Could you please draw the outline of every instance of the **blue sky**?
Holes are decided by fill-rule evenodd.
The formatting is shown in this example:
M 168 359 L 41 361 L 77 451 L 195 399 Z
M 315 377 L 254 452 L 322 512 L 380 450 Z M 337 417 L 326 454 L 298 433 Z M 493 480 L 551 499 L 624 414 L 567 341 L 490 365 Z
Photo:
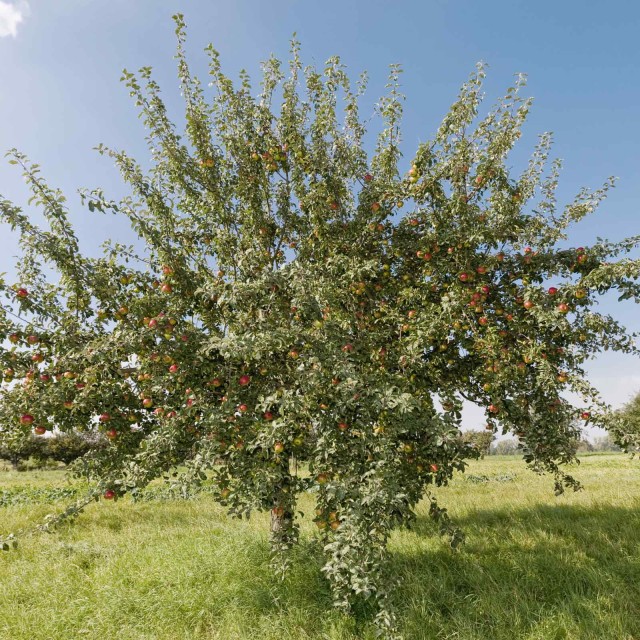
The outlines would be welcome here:
M 188 47 L 194 71 L 204 75 L 207 61 L 201 49 L 211 41 L 220 52 L 226 72 L 233 76 L 244 67 L 257 79 L 258 63 L 272 53 L 286 59 L 289 39 L 295 31 L 302 43 L 304 61 L 321 66 L 330 55 L 339 54 L 355 78 L 365 68 L 370 74 L 369 105 L 382 92 L 389 63 L 401 63 L 406 100 L 404 130 L 407 159 L 418 142 L 429 138 L 477 61 L 488 62 L 487 107 L 511 82 L 515 73 L 524 71 L 529 77 L 528 92 L 536 101 L 513 161 L 514 168 L 522 165 L 539 132 L 554 131 L 556 155 L 565 160 L 559 196 L 568 201 L 581 186 L 598 187 L 610 174 L 620 177 L 618 185 L 600 211 L 579 225 L 569 238 L 574 245 L 590 243 L 597 235 L 617 239 L 640 232 L 640 98 L 638 33 L 640 29 L 640 4 L 632 1 L 479 1 L 465 0 L 360 1 L 230 0 L 109 0 L 0 0 L 0 151 L 16 146 L 42 165 L 44 175 L 68 194 L 83 245 L 91 252 L 105 237 L 128 238 L 126 227 L 80 210 L 73 195 L 76 188 L 102 186 L 113 196 L 122 195 L 122 187 L 114 168 L 91 148 L 100 142 L 127 150 L 140 159 L 145 159 L 144 131 L 124 88 L 119 82 L 121 69 L 153 65 L 167 101 L 178 117 L 180 105 L 174 64 L 173 13 L 183 11 L 189 26 Z M 607 354 L 591 364 L 592 379 L 607 400 L 618 407 L 640 388 L 640 367 L 636 358 Z M 25 203 L 25 188 L 14 168 L 0 162 L 0 195 Z M 616 305 L 611 299 L 603 302 L 601 310 L 613 314 L 634 330 L 640 330 L 640 314 L 633 304 Z M 16 239 L 0 226 L 0 271 L 9 271 Z

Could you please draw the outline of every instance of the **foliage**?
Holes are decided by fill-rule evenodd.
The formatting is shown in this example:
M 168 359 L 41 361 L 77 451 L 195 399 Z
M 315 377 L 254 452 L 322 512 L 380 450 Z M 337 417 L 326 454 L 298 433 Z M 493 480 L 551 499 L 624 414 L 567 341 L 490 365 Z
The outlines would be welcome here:
M 481 430 L 468 430 L 462 432 L 460 436 L 463 442 L 473 447 L 483 456 L 489 454 L 494 437 L 493 431 Z
M 54 487 L 38 488 L 30 486 L 20 486 L 7 489 L 0 489 L 0 507 L 17 506 L 56 502 L 62 500 L 69 500 L 78 497 L 80 492 L 77 487 Z
M 16 470 L 31 458 L 36 466 L 44 466 L 51 461 L 61 462 L 68 465 L 91 451 L 96 452 L 107 444 L 107 440 L 101 433 L 81 433 L 74 431 L 56 433 L 47 438 L 43 438 L 28 432 L 19 431 L 11 437 L 0 437 L 0 458 L 9 461 Z
M 15 283 L 1 282 L 0 334 L 7 339 L 0 351 L 5 383 L 0 401 L 3 438 L 37 429 L 103 431 L 112 444 L 85 456 L 76 471 L 96 487 L 46 526 L 72 517 L 101 494 L 111 499 L 140 489 L 159 476 L 182 486 L 196 485 L 212 474 L 218 500 L 239 518 L 260 509 L 270 511 L 274 565 L 285 570 L 300 530 L 296 512 L 299 494 L 313 490 L 317 525 L 335 605 L 348 612 L 357 601 L 372 600 L 380 633 L 394 636 L 387 544 L 392 529 L 415 520 L 415 505 L 426 494 L 432 515 L 455 548 L 462 538 L 430 491 L 446 483 L 478 453 L 459 438 L 462 400 L 484 406 L 490 430 L 516 430 L 528 465 L 554 475 L 557 494 L 580 485 L 560 467 L 575 459 L 576 416 L 609 429 L 623 447 L 637 447 L 640 436 L 609 411 L 585 378 L 584 361 L 604 348 L 638 354 L 631 337 L 615 320 L 594 310 L 599 295 L 616 288 L 622 298 L 640 299 L 640 262 L 620 257 L 638 245 L 639 237 L 576 248 L 563 246 L 568 227 L 596 209 L 614 183 L 611 178 L 597 191 L 582 190 L 573 202 L 560 209 L 555 196 L 560 165 L 550 159 L 551 135 L 542 135 L 525 171 L 513 176 L 507 159 L 530 109 L 521 76 L 485 118 L 478 118 L 484 67 L 472 75 L 432 139 L 419 145 L 407 173 L 402 170 L 400 69 L 392 65 L 387 94 L 376 106 L 381 125 L 373 153 L 368 154 L 358 104 L 367 82 L 364 75 L 354 88 L 339 58 L 330 58 L 322 71 L 303 67 L 294 41 L 288 76 L 276 59 L 267 60 L 258 97 L 244 72 L 237 86 L 222 73 L 217 51 L 208 48 L 213 99 L 191 75 L 184 54 L 185 24 L 177 15 L 179 81 L 186 105 L 184 136 L 171 121 L 150 68 L 122 75 L 147 129 L 152 168 L 148 171 L 125 153 L 100 145 L 97 150 L 115 162 L 132 193 L 117 203 L 97 188 L 80 192 L 89 211 L 127 217 L 139 241 L 134 247 L 108 243 L 101 258 L 82 255 L 63 195 L 42 180 L 39 167 L 13 149 L 9 162 L 19 165 L 49 228 L 41 229 L 20 207 L 0 199 L 0 218 L 19 234 L 21 251 Z M 568 389 L 587 399 L 585 407 L 572 407 L 561 393 Z
M 640 434 L 640 392 L 639 392 L 617 412 L 624 424 L 625 424 L 626 430 L 636 434 Z
M 593 446 L 593 450 L 599 452 L 616 452 L 621 451 L 620 446 L 614 442 L 609 433 L 604 435 L 594 438 Z
M 591 442 L 587 439 L 583 437 L 580 441 L 576 443 L 576 452 L 589 452 L 594 451 L 594 447 Z
M 21 432 L 14 435 L 11 439 L 7 438 L 0 438 L 0 459 L 5 460 L 11 463 L 12 467 L 17 471 L 20 465 L 32 457 L 41 457 L 45 443 L 43 439 L 34 437 L 31 433 L 25 433 Z
M 51 437 L 44 440 L 45 444 L 42 453 L 43 456 L 49 459 L 61 462 L 68 465 L 82 457 L 90 452 L 95 452 L 106 447 L 108 442 L 106 438 L 101 434 L 89 433 L 80 433 L 76 431 L 58 433 Z
M 504 438 L 494 443 L 491 448 L 491 453 L 495 455 L 512 455 L 521 453 L 522 449 L 518 438 Z

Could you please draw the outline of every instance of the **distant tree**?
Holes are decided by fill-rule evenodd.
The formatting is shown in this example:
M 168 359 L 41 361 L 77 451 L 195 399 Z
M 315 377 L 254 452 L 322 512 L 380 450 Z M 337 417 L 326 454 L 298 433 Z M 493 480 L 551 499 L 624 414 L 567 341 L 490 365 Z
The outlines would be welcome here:
M 77 431 L 65 432 L 55 434 L 54 436 L 43 441 L 44 445 L 42 452 L 43 456 L 47 459 L 69 464 L 91 451 L 105 448 L 109 442 L 101 433 L 95 432 L 81 433 Z
M 490 451 L 490 448 L 494 438 L 493 430 L 469 430 L 461 433 L 461 439 L 463 443 L 470 445 L 478 451 L 481 456 L 488 455 Z
M 492 447 L 490 452 L 494 455 L 513 455 L 521 453 L 522 449 L 520 447 L 520 441 L 515 438 L 506 438 L 508 439 L 498 440 Z
M 640 392 L 639 392 L 617 412 L 621 419 L 623 424 L 623 428 L 629 433 L 640 434 Z
M 577 446 L 576 451 L 579 452 L 590 452 L 595 450 L 593 445 L 590 441 L 585 438 L 583 438 L 577 442 Z
M 4 438 L 0 437 L 0 459 L 9 462 L 14 470 L 19 470 L 22 464 L 33 457 L 41 460 L 46 443 L 44 439 L 38 438 L 27 432 L 28 433 L 13 433 L 11 438 Z
M 605 435 L 594 438 L 593 449 L 594 451 L 603 452 L 619 452 L 623 449 L 615 442 L 611 435 L 607 433 Z

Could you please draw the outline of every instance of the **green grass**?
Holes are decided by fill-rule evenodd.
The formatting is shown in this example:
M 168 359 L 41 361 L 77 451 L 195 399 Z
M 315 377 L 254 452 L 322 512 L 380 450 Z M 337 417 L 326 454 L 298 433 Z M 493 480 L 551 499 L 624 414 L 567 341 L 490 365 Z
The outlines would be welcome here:
M 77 522 L 54 534 L 27 538 L 16 551 L 0 555 L 0 640 L 234 640 L 371 639 L 374 633 L 365 612 L 350 620 L 332 610 L 330 594 L 320 572 L 321 560 L 313 544 L 313 523 L 304 521 L 302 543 L 295 553 L 294 569 L 283 583 L 270 574 L 266 518 L 261 516 L 240 522 L 229 518 L 205 496 L 190 501 L 104 502 L 90 506 Z M 467 474 L 437 493 L 468 539 L 461 552 L 451 553 L 422 508 L 414 530 L 396 532 L 390 545 L 399 584 L 394 593 L 406 639 L 491 640 L 640 640 L 640 462 L 621 455 L 586 455 L 574 474 L 585 484 L 585 491 L 553 497 L 551 478 L 533 475 L 518 458 L 492 457 L 472 464 Z M 55 500 L 56 492 L 0 508 L 0 533 L 38 521 L 53 508 L 41 499 Z M 65 486 L 64 476 L 58 471 L 22 473 L 0 472 L 0 492 L 16 492 Z

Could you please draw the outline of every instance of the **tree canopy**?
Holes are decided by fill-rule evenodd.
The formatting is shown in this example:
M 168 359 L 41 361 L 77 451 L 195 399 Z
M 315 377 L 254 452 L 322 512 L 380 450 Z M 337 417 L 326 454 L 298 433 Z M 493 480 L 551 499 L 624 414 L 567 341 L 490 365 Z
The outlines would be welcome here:
M 82 254 L 64 195 L 44 182 L 38 166 L 13 149 L 8 160 L 20 167 L 47 225 L 39 228 L 22 208 L 0 199 L 0 218 L 18 233 L 21 252 L 15 282 L 0 280 L 0 360 L 5 373 L 0 399 L 1 439 L 10 440 L 33 430 L 102 430 L 111 446 L 87 455 L 78 470 L 94 483 L 96 490 L 49 523 L 74 515 L 93 498 L 134 494 L 158 476 L 192 488 L 209 476 L 218 484 L 218 499 L 237 517 L 259 510 L 271 511 L 274 565 L 286 569 L 289 549 L 297 539 L 296 497 L 307 490 L 316 497 L 315 517 L 336 605 L 347 611 L 357 598 L 373 598 L 381 630 L 394 634 L 386 544 L 394 526 L 411 523 L 416 503 L 427 496 L 432 514 L 456 545 L 461 538 L 430 490 L 448 480 L 479 452 L 459 438 L 463 400 L 484 407 L 489 431 L 516 431 L 529 466 L 554 475 L 556 492 L 579 485 L 561 466 L 575 459 L 576 419 L 608 428 L 623 448 L 639 447 L 640 437 L 606 407 L 585 377 L 584 362 L 605 348 L 638 355 L 632 337 L 615 319 L 594 310 L 599 296 L 616 288 L 621 298 L 639 300 L 640 261 L 625 257 L 640 241 L 639 235 L 616 244 L 600 239 L 585 247 L 564 247 L 569 226 L 594 212 L 615 182 L 610 178 L 597 191 L 584 190 L 562 208 L 555 199 L 561 163 L 550 159 L 551 135 L 542 134 L 525 169 L 515 176 L 506 162 L 531 106 L 523 75 L 482 118 L 479 113 L 485 68 L 478 65 L 431 140 L 419 145 L 405 172 L 401 150 L 400 68 L 392 65 L 386 94 L 375 107 L 380 132 L 371 150 L 358 104 L 367 84 L 365 75 L 353 85 L 339 57 L 330 58 L 322 70 L 302 66 L 298 43 L 293 41 L 288 71 L 273 57 L 266 62 L 257 92 L 244 72 L 236 83 L 223 74 L 217 51 L 208 47 L 210 92 L 190 73 L 184 50 L 185 22 L 177 15 L 178 73 L 186 108 L 183 132 L 172 122 L 150 68 L 122 76 L 145 124 L 152 167 L 148 170 L 126 153 L 99 144 L 98 151 L 115 162 L 132 193 L 116 202 L 97 189 L 80 191 L 81 203 L 97 214 L 126 216 L 139 242 L 130 246 L 107 242 L 100 258 Z M 572 406 L 562 394 L 569 389 L 585 399 L 583 406 Z

